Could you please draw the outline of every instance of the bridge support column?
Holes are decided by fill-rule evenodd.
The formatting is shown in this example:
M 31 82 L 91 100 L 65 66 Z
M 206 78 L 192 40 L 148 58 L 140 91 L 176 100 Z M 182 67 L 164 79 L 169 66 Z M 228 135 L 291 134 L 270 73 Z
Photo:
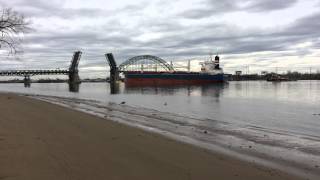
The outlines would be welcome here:
M 24 75 L 24 86 L 26 87 L 30 87 L 31 82 L 30 75 Z
M 79 92 L 79 88 L 80 84 L 78 83 L 69 83 L 69 91 L 72 92 Z
M 111 80 L 110 85 L 110 94 L 119 94 L 119 90 L 120 86 L 119 88 L 119 82 L 115 81 L 112 82 Z
M 69 83 L 72 84 L 77 84 L 81 83 L 80 78 L 78 72 L 72 72 L 74 73 L 70 73 L 69 76 Z

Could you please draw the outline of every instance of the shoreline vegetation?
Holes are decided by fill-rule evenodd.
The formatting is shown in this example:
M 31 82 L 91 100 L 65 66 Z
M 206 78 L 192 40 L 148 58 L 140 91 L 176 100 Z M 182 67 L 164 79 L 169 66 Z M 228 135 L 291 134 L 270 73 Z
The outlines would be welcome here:
M 49 103 L 14 94 L 0 93 L 0 144 L 1 148 L 0 153 L 1 158 L 0 165 L 0 179 L 64 179 L 182 179 L 244 179 L 249 180 L 262 179 L 285 179 L 289 180 L 303 179 L 278 170 L 265 167 L 249 162 L 244 161 L 219 153 L 210 152 L 195 146 L 175 141 L 160 135 L 147 132 L 137 128 L 127 126 L 110 120 L 106 120 L 95 116 Z
M 237 74 L 234 75 L 228 74 L 228 80 L 231 81 L 252 81 L 267 80 L 270 76 L 274 75 L 278 75 L 280 77 L 286 78 L 292 81 L 303 80 L 320 80 L 320 74 L 319 72 L 315 73 L 308 73 L 290 72 L 290 71 L 286 73 L 280 73 L 282 74 L 277 73 L 259 74 Z

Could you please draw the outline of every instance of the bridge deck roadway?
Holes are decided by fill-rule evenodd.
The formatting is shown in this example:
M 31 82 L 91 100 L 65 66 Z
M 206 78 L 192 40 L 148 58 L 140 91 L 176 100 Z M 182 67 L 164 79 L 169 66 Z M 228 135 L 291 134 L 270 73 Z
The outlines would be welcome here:
M 0 76 L 26 76 L 43 75 L 59 75 L 59 74 L 63 75 L 67 75 L 71 72 L 68 70 L 8 70 L 6 71 L 0 71 Z

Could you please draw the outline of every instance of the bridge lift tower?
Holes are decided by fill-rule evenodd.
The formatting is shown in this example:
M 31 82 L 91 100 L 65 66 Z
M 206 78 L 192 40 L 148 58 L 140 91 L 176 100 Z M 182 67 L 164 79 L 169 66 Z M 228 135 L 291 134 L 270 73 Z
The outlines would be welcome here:
M 69 68 L 68 74 L 69 76 L 69 83 L 75 84 L 76 83 L 80 83 L 80 78 L 78 72 L 79 72 L 78 67 L 78 66 L 82 53 L 81 51 L 76 51 L 73 56 L 70 67 Z
M 119 70 L 117 66 L 117 64 L 112 53 L 109 53 L 105 54 L 105 55 L 110 67 L 110 82 L 113 83 L 118 81 L 119 79 Z

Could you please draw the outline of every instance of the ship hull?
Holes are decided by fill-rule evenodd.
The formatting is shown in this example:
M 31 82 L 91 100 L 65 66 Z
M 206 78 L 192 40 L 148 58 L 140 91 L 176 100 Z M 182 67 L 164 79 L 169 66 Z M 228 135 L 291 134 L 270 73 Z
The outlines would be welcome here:
M 156 72 L 129 72 L 125 73 L 125 81 L 126 85 L 135 86 L 143 85 L 144 86 L 148 86 L 173 85 L 188 85 L 209 84 L 222 83 L 225 81 L 224 76 L 223 74 L 217 74 L 213 75 L 200 73 L 190 73 L 176 72 L 172 73 Z

